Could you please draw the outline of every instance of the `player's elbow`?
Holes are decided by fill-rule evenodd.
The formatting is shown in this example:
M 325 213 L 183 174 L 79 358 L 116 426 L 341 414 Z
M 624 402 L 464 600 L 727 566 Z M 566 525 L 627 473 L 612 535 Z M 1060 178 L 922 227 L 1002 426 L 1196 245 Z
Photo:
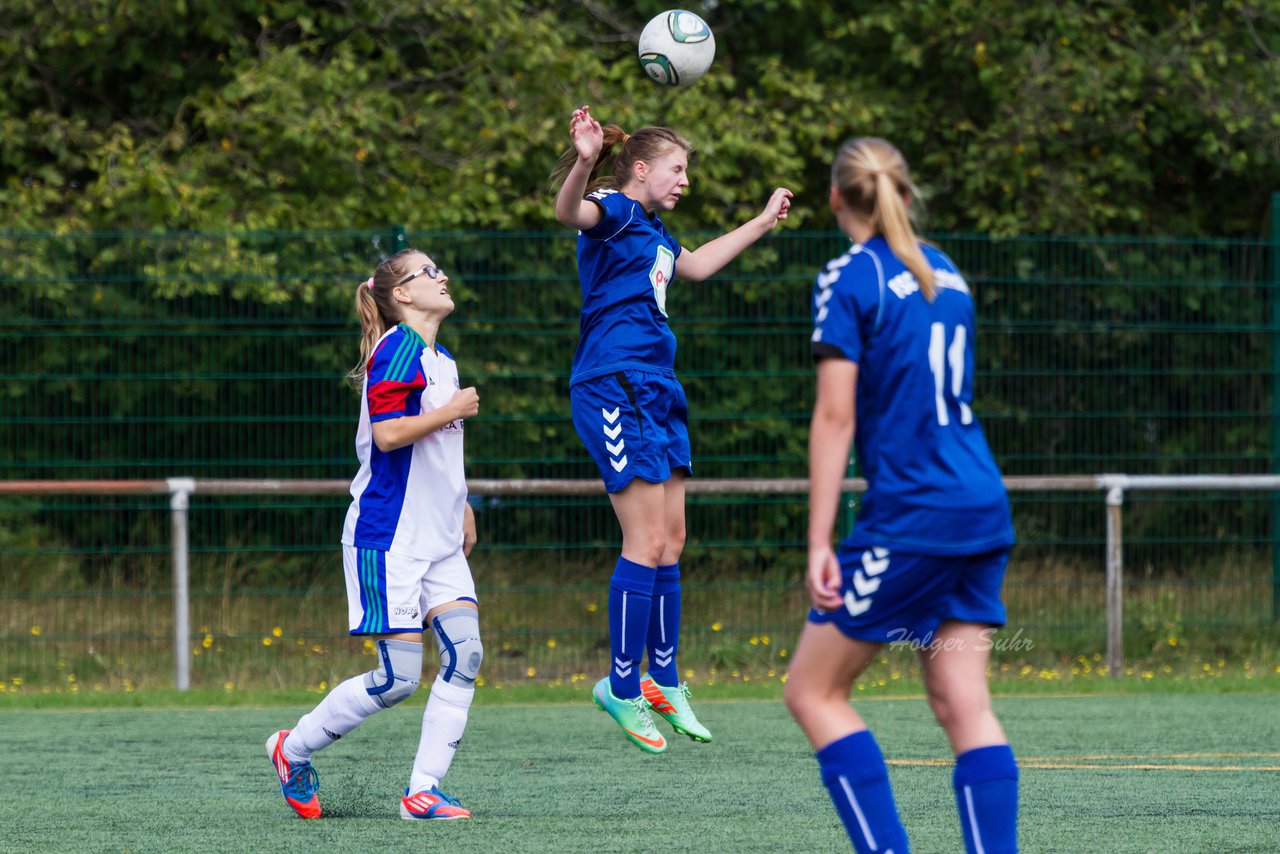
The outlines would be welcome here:
M 566 228 L 577 230 L 582 230 L 590 227 L 593 224 L 585 220 L 582 208 L 584 203 L 570 198 L 558 199 L 555 208 L 555 216 L 557 221 Z
M 846 407 L 834 405 L 819 405 L 814 411 L 811 428 L 816 431 L 820 430 L 827 433 L 838 435 L 846 433 L 852 433 L 854 422 L 854 415 L 851 407 Z
M 381 453 L 389 453 L 403 446 L 404 444 L 396 434 L 393 428 L 386 425 L 379 424 L 375 424 L 372 429 L 372 439 L 374 444 Z

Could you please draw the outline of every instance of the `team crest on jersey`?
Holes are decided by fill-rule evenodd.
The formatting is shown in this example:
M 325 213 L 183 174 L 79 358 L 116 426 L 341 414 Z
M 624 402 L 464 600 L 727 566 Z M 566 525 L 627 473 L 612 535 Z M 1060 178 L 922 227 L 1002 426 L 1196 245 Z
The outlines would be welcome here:
M 655 260 L 649 276 L 653 288 L 655 301 L 659 310 L 663 316 L 667 317 L 666 302 L 666 291 L 674 270 L 674 254 L 666 246 L 658 245 Z

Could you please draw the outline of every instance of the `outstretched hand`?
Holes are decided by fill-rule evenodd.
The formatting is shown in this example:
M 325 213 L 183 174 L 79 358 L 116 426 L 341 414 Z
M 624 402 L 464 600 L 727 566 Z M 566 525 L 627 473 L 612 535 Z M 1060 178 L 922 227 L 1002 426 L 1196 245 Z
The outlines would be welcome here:
M 576 150 L 580 159 L 594 162 L 603 147 L 603 131 L 601 125 L 589 114 L 589 105 L 584 105 L 579 109 L 575 111 L 571 118 L 569 129 Z
M 774 190 L 760 216 L 766 221 L 769 228 L 773 228 L 778 222 L 787 218 L 793 194 L 789 189 L 780 187 Z

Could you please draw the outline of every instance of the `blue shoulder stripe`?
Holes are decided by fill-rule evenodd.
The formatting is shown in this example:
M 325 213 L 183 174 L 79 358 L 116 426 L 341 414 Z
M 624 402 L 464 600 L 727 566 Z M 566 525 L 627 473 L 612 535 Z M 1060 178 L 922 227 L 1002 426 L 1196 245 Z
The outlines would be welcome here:
M 407 382 L 413 379 L 417 372 L 417 361 L 425 344 L 415 331 L 401 324 L 397 330 L 404 335 L 389 364 L 386 379 L 395 382 Z

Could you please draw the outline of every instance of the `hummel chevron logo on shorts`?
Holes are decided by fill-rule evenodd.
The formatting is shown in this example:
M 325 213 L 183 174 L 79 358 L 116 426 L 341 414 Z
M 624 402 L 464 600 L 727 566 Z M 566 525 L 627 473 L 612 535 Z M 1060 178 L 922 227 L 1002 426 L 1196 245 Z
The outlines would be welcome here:
M 604 421 L 602 425 L 603 433 L 607 438 L 605 446 L 610 455 L 610 464 L 616 472 L 621 472 L 628 463 L 627 457 L 623 452 L 625 448 L 625 441 L 620 436 L 622 429 L 622 424 L 618 422 L 620 410 L 617 406 L 610 412 L 602 407 L 601 411 Z M 607 440 L 616 440 L 616 442 L 611 442 Z
M 878 576 L 889 567 L 889 551 L 881 547 L 875 547 L 864 552 L 861 560 L 862 566 L 854 572 L 851 582 L 853 589 L 845 592 L 845 607 L 851 616 L 859 616 L 871 607 L 873 594 L 879 589 L 881 582 Z

